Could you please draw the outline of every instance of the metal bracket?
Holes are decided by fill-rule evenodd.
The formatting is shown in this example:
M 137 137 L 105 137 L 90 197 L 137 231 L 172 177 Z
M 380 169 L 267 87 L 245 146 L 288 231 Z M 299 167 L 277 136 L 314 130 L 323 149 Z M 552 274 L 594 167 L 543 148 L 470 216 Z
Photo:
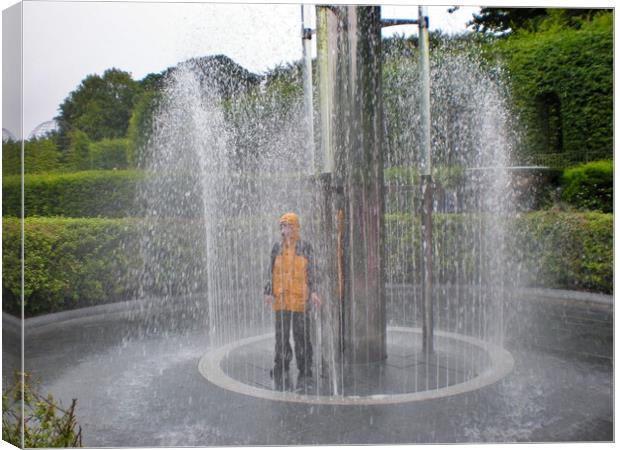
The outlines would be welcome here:
M 302 28 L 302 40 L 311 40 L 313 34 L 316 34 L 316 30 L 310 29 L 312 28 Z

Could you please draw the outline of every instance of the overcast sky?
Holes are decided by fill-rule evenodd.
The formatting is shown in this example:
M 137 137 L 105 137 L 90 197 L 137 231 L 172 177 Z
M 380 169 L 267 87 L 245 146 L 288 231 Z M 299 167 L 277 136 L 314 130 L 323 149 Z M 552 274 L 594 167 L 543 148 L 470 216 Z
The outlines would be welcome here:
M 26 137 L 40 123 L 51 120 L 58 112 L 58 106 L 66 97 L 89 74 L 101 74 L 108 68 L 114 67 L 130 72 L 136 81 L 149 73 L 161 71 L 191 57 L 218 54 L 225 54 L 249 70 L 257 73 L 264 72 L 278 64 L 298 60 L 302 54 L 300 35 L 300 4 L 271 4 L 157 3 L 26 1 L 23 6 L 24 132 Z M 430 7 L 431 27 L 461 32 L 477 8 L 465 7 L 451 15 L 447 14 L 448 6 Z M 384 6 L 383 17 L 417 17 L 417 6 Z M 9 129 L 15 136 L 19 134 L 19 122 L 5 112 L 3 127 Z M 415 31 L 415 26 L 388 28 L 390 33 L 403 33 Z M 5 83 L 3 106 L 14 95 Z M 12 3 L 3 0 L 3 8 Z
M 218 54 L 225 54 L 249 70 L 259 74 L 279 64 L 300 59 L 302 55 L 300 35 L 300 4 L 248 4 L 220 3 L 139 2 L 49 1 L 26 1 L 23 6 L 24 130 L 25 138 L 40 123 L 51 120 L 58 112 L 58 107 L 71 91 L 89 74 L 102 74 L 106 69 L 114 67 L 131 73 L 134 79 L 139 80 L 149 73 L 159 72 L 191 57 Z M 461 32 L 478 7 L 463 6 L 453 14 L 448 14 L 448 6 L 429 6 L 430 27 L 448 32 Z M 12 80 L 6 69 L 7 48 L 7 42 L 3 42 L 3 111 L 2 126 L 19 136 L 19 123 L 14 116 L 6 113 L 6 106 L 18 93 L 6 84 Z M 389 3 L 400 6 L 382 6 L 382 16 L 388 18 L 417 18 L 417 6 L 403 6 L 406 2 L 397 0 Z M 386 33 L 404 33 L 417 31 L 415 26 L 387 28 Z M 15 3 L 14 0 L 0 0 L 3 8 Z

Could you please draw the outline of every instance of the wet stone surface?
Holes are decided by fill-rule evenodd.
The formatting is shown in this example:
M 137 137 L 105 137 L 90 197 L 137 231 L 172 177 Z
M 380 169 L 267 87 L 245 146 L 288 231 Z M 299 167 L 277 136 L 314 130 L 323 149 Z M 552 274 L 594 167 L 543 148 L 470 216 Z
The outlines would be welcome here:
M 506 347 L 514 359 L 514 370 L 498 382 L 470 392 L 429 400 L 394 404 L 360 405 L 307 404 L 257 398 L 223 389 L 208 381 L 198 370 L 200 358 L 217 345 L 210 343 L 208 329 L 200 322 L 173 329 L 144 330 L 138 320 L 121 320 L 107 316 L 96 320 L 86 317 L 69 322 L 49 323 L 44 328 L 30 329 L 26 337 L 26 369 L 41 382 L 41 392 L 50 393 L 67 406 L 74 397 L 78 400 L 76 412 L 86 447 L 224 446 L 237 445 L 306 445 L 371 444 L 611 441 L 614 437 L 613 358 L 598 355 L 612 355 L 611 314 L 590 317 L 575 306 L 572 310 L 583 321 L 560 349 L 557 336 L 549 332 L 533 332 L 534 327 L 522 330 L 530 339 L 517 338 L 521 333 L 508 334 Z M 273 349 L 269 341 L 259 342 L 251 355 L 252 366 L 230 368 L 238 371 L 255 370 L 254 381 L 273 391 L 273 383 L 268 375 Z M 409 371 L 419 363 L 416 353 L 392 339 L 385 371 Z M 247 337 L 266 334 L 270 329 L 247 329 Z M 20 341 L 10 335 L 10 327 L 2 327 L 7 343 Z M 596 336 L 584 340 L 581 330 L 586 327 Z M 296 369 L 293 362 L 291 369 L 292 381 L 296 388 Z M 398 388 L 404 376 L 390 378 Z M 551 311 L 553 304 L 544 303 L 544 311 Z M 228 356 L 232 364 L 236 356 L 232 351 Z M 554 317 L 561 316 L 566 307 L 562 307 Z M 572 328 L 563 322 L 564 331 Z M 526 305 L 534 309 L 534 300 Z M 519 298 L 519 307 L 526 304 Z
M 294 358 L 288 371 L 278 374 L 273 372 L 274 339 L 271 337 L 237 347 L 229 353 L 221 362 L 221 368 L 226 375 L 239 382 L 261 389 L 292 392 L 312 396 L 328 396 L 337 395 L 356 397 L 405 394 L 438 389 L 464 382 L 472 379 L 489 366 L 489 358 L 482 349 L 467 343 L 451 340 L 428 357 L 421 351 L 421 336 L 416 333 L 388 332 L 388 356 L 386 360 L 370 364 L 361 364 L 345 366 L 338 366 L 334 369 L 330 369 L 328 364 L 321 364 L 316 360 L 311 378 L 298 373 Z

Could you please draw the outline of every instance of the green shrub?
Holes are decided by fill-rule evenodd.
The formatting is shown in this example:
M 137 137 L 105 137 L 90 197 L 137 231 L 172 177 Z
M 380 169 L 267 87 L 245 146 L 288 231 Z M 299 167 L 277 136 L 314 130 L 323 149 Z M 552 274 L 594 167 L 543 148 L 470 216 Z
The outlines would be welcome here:
M 2 170 L 3 176 L 12 175 L 16 175 L 21 173 L 21 142 L 12 141 L 2 142 Z
M 64 167 L 70 171 L 82 171 L 91 169 L 90 152 L 90 148 L 91 142 L 86 133 L 78 129 L 74 129 L 68 133 L 69 145 L 64 156 Z
M 609 294 L 613 293 L 613 215 L 600 213 L 577 213 L 545 211 L 522 214 L 513 219 L 505 218 L 507 225 L 503 244 L 506 256 L 507 282 L 515 282 L 519 285 L 598 292 Z M 476 284 L 480 282 L 489 282 L 502 273 L 494 265 L 499 254 L 496 248 L 490 248 L 477 237 L 486 233 L 488 227 L 493 227 L 491 217 L 477 214 L 434 214 L 433 219 L 433 276 L 436 283 Z M 421 283 L 423 277 L 421 218 L 410 214 L 387 214 L 386 219 L 386 276 L 389 283 Z
M 137 184 L 144 176 L 142 172 L 126 171 L 87 171 L 85 172 L 32 175 L 26 175 L 24 179 L 24 192 L 25 216 L 106 217 L 118 217 L 131 216 L 136 212 L 134 206 Z M 12 176 L 3 178 L 3 216 L 21 216 L 21 176 Z
M 73 399 L 71 404 L 65 411 L 51 394 L 45 397 L 41 395 L 33 384 L 30 375 L 26 374 L 22 377 L 20 373 L 16 373 L 14 383 L 10 388 L 3 390 L 2 401 L 2 439 L 19 448 L 35 448 L 82 447 L 81 428 L 77 423 L 75 411 L 78 400 Z
M 104 303 L 133 299 L 139 296 L 179 296 L 204 291 L 207 277 L 205 255 L 195 250 L 204 232 L 200 221 L 162 220 L 158 223 L 148 223 L 135 219 L 81 219 L 57 218 L 30 218 L 25 220 L 24 309 L 26 317 Z M 600 213 L 571 213 L 546 211 L 523 214 L 511 220 L 505 234 L 505 246 L 507 258 L 506 274 L 511 278 L 516 277 L 519 285 L 613 293 L 613 215 Z M 476 236 L 493 226 L 489 216 L 470 214 L 436 214 L 433 219 L 434 281 L 440 284 L 460 284 L 495 283 L 504 272 L 496 266 L 495 256 L 502 253 Z M 388 283 L 421 283 L 423 274 L 420 217 L 409 214 L 388 214 L 386 218 L 386 279 Z M 3 311 L 16 315 L 20 314 L 21 278 L 21 227 L 18 218 L 4 218 L 3 226 Z M 162 257 L 156 260 L 143 260 L 140 251 L 144 239 L 148 239 L 149 253 Z
M 613 212 L 613 160 L 600 160 L 565 169 L 562 178 L 562 200 L 580 209 L 591 210 L 596 210 L 608 213 Z
M 100 141 L 91 143 L 89 147 L 90 161 L 90 169 L 111 170 L 127 169 L 128 165 L 129 139 L 104 139 Z
M 128 133 L 129 143 L 127 160 L 130 168 L 143 167 L 145 159 L 150 155 L 147 155 L 148 143 L 150 137 L 153 129 L 154 119 L 161 100 L 162 94 L 158 92 L 147 91 L 140 96 L 135 105 L 129 123 Z
M 515 222 L 509 235 L 513 252 L 515 267 L 519 267 L 523 278 L 522 283 L 527 285 L 554 288 L 581 290 L 613 294 L 613 215 L 594 212 L 586 213 L 573 213 L 550 211 L 540 211 L 521 215 Z
M 26 141 L 24 145 L 24 169 L 25 173 L 46 173 L 58 171 L 61 167 L 60 160 L 60 152 L 53 139 L 35 139 L 37 140 Z M 22 161 L 21 156 L 21 142 L 8 142 L 2 144 L 3 154 L 3 176 L 21 174 L 21 165 Z
M 482 258 L 483 253 L 488 256 L 488 251 L 478 237 L 487 225 L 484 220 L 485 215 L 467 214 L 449 214 L 435 213 L 433 217 L 433 277 L 436 283 L 445 284 L 455 283 L 464 284 L 475 284 L 480 282 L 478 262 L 489 258 Z M 423 282 L 422 217 L 409 214 L 387 214 L 385 222 L 386 230 L 386 274 L 389 283 L 414 283 L 419 284 Z M 491 275 L 491 268 L 481 268 L 485 273 Z
M 106 303 L 129 300 L 144 296 L 181 296 L 203 291 L 207 276 L 202 276 L 205 265 L 203 257 L 196 249 L 196 243 L 205 232 L 201 222 L 164 220 L 154 223 L 134 219 L 37 217 L 24 219 L 24 312 L 26 317 Z M 22 288 L 21 265 L 21 221 L 16 218 L 3 218 L 3 311 L 18 316 L 21 310 L 20 299 Z M 159 255 L 161 259 L 144 261 L 140 253 L 144 236 L 149 236 L 150 255 Z M 198 281 L 190 285 L 187 278 Z
M 576 162 L 592 160 L 591 153 L 603 158 L 613 153 L 613 12 L 602 13 L 589 21 L 584 21 L 580 29 L 557 27 L 536 32 L 519 31 L 493 45 L 491 54 L 496 55 L 501 54 L 507 63 L 517 112 L 524 126 L 523 152 L 525 156 L 534 157 L 539 154 L 566 154 L 568 159 Z
M 101 303 L 131 299 L 134 295 L 128 269 L 137 265 L 136 250 L 130 246 L 137 241 L 135 222 L 126 219 L 83 219 L 31 218 L 24 222 L 24 306 L 26 317 Z M 21 289 L 20 256 L 20 220 L 11 218 L 3 218 L 3 310 L 12 314 L 19 313 Z

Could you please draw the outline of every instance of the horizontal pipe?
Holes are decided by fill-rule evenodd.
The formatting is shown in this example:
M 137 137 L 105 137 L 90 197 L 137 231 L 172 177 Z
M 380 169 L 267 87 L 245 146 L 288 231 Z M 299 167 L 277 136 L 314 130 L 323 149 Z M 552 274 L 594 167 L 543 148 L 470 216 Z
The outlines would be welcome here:
M 418 24 L 418 20 L 416 19 L 381 19 L 381 27 L 386 27 L 404 25 L 413 25 Z

